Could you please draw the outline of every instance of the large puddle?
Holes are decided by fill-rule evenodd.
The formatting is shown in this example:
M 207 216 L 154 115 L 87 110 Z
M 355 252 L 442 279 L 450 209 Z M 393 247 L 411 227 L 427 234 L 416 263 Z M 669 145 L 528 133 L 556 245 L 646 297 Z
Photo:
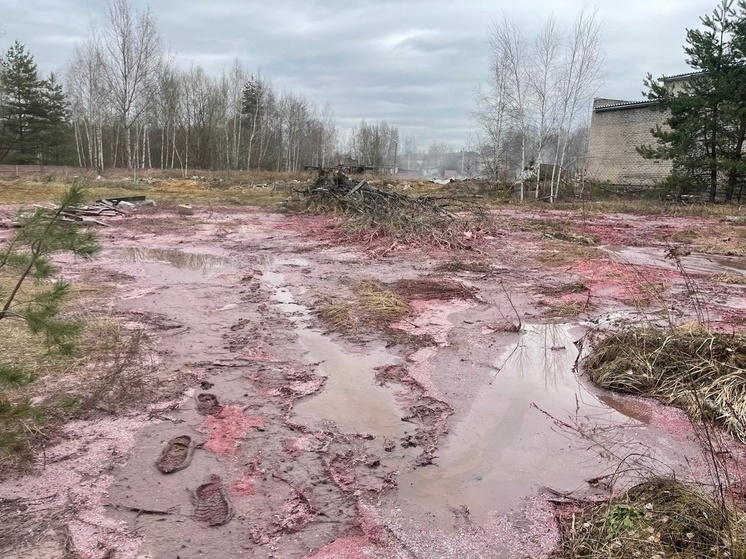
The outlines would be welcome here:
M 574 371 L 579 352 L 574 342 L 582 335 L 582 330 L 571 325 L 527 325 L 516 344 L 505 349 L 494 362 L 494 379 L 483 387 L 466 415 L 456 423 L 441 447 L 434 465 L 402 474 L 399 480 L 400 495 L 427 511 L 444 511 L 465 505 L 476 520 L 485 521 L 491 511 L 506 513 L 519 507 L 523 499 L 545 486 L 561 492 L 588 491 L 588 485 L 584 480 L 599 475 L 613 460 L 607 462 L 609 454 L 630 452 L 647 453 L 653 462 L 664 458 L 666 463 L 675 463 L 668 454 L 676 452 L 659 433 L 646 433 L 650 428 L 639 420 L 645 418 L 619 405 L 609 408 L 579 380 Z M 446 515 L 435 519 L 445 527 L 453 522 Z M 639 440 L 638 435 L 651 440 L 650 445 Z
M 327 377 L 325 387 L 318 393 L 297 403 L 294 408 L 296 420 L 309 425 L 317 424 L 319 420 L 333 420 L 344 433 L 367 433 L 378 436 L 399 436 L 404 434 L 406 424 L 401 419 L 401 411 L 390 389 L 376 384 L 374 367 L 396 363 L 396 359 L 381 349 L 364 354 L 347 354 L 332 341 L 321 333 L 306 329 L 299 329 L 298 333 L 301 344 L 308 352 L 306 359 L 312 363 L 318 362 L 318 373 Z
M 120 258 L 126 262 L 138 264 L 150 264 L 154 263 L 165 264 L 178 269 L 199 272 L 205 275 L 211 275 L 225 271 L 231 266 L 231 261 L 227 258 L 210 254 L 190 253 L 174 249 L 142 248 L 126 248 L 118 251 Z
M 328 337 L 307 327 L 310 312 L 308 308 L 295 302 L 293 295 L 285 285 L 284 274 L 268 268 L 262 275 L 262 282 L 273 291 L 272 298 L 280 310 L 284 311 L 295 324 L 299 341 L 306 352 L 305 361 L 317 365 L 317 373 L 327 378 L 324 388 L 319 392 L 296 403 L 294 407 L 295 421 L 314 427 L 321 427 L 324 421 L 333 421 L 343 433 L 367 433 L 377 436 L 399 436 L 404 434 L 406 423 L 402 422 L 402 412 L 391 391 L 377 384 L 375 378 L 375 368 L 397 363 L 398 359 L 382 349 L 375 349 L 365 353 L 348 353 Z M 308 264 L 303 258 L 273 262 L 273 266 L 303 266 Z
M 742 257 L 715 255 L 696 253 L 680 257 L 679 261 L 685 273 L 708 274 L 727 273 L 735 275 L 743 274 L 746 269 L 746 259 Z M 635 247 L 633 248 L 616 248 L 610 251 L 625 263 L 640 266 L 652 266 L 669 270 L 678 270 L 678 264 L 676 260 L 666 257 L 667 251 L 662 248 Z

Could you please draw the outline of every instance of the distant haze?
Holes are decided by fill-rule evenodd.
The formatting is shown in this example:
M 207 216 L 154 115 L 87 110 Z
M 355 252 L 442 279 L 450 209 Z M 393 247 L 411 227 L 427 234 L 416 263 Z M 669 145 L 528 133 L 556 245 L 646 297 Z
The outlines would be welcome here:
M 457 148 L 467 145 L 471 127 L 469 116 L 476 88 L 485 81 L 490 67 L 486 28 L 492 19 L 501 18 L 504 8 L 530 38 L 551 11 L 562 26 L 568 26 L 586 2 L 537 0 L 522 3 L 479 0 L 395 0 L 296 0 L 292 1 L 188 0 L 131 1 L 136 10 L 149 6 L 157 18 L 162 36 L 171 49 L 179 66 L 202 65 L 208 73 L 217 74 L 229 69 L 236 58 L 250 70 L 259 70 L 280 88 L 289 88 L 322 106 L 329 100 L 342 131 L 364 118 L 373 121 L 386 120 L 404 135 L 415 136 L 421 149 L 438 140 Z M 597 92 L 600 97 L 639 99 L 645 75 L 675 74 L 687 71 L 682 47 L 685 41 L 685 29 L 698 26 L 700 16 L 710 13 L 716 3 L 691 0 L 628 0 L 624 2 L 603 1 L 598 4 L 607 56 L 605 85 Z M 91 0 L 0 0 L 0 24 L 4 31 L 0 44 L 4 52 L 15 38 L 25 44 L 34 55 L 42 73 L 63 70 L 76 44 L 86 38 L 91 21 L 104 22 L 104 2 Z

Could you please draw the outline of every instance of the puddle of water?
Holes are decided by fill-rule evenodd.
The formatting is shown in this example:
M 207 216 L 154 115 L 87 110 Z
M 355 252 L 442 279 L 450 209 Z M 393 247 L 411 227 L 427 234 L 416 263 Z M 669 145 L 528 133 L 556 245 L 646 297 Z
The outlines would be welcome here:
M 571 424 L 589 424 L 596 428 L 617 425 L 630 425 L 627 417 L 603 405 L 580 384 L 572 370 L 579 353 L 573 342 L 579 336 L 576 328 L 568 325 L 527 325 L 517 344 L 509 348 L 495 361 L 495 379 L 482 389 L 465 417 L 455 425 L 439 452 L 434 465 L 403 474 L 398 481 L 402 496 L 433 512 L 466 504 L 476 520 L 485 521 L 490 511 L 507 512 L 520 505 L 522 498 L 535 493 L 539 486 L 545 485 L 558 490 L 571 491 L 585 486 L 584 479 L 599 474 L 599 466 L 604 464 L 599 456 L 583 450 L 589 446 L 588 440 L 578 445 L 567 432 L 562 432 L 542 410 L 558 420 Z M 453 519 L 443 518 L 448 525 Z
M 306 362 L 318 364 L 317 372 L 327 378 L 324 388 L 318 393 L 295 404 L 294 409 L 296 420 L 309 425 L 317 425 L 322 421 L 327 420 L 335 422 L 343 432 L 354 432 L 367 433 L 378 436 L 402 436 L 405 432 L 405 423 L 401 420 L 402 412 L 391 391 L 377 384 L 375 378 L 375 367 L 397 363 L 397 358 L 380 349 L 367 354 L 348 354 L 326 336 L 307 327 L 307 322 L 311 314 L 307 307 L 296 303 L 292 293 L 284 286 L 285 278 L 282 273 L 268 270 L 263 272 L 262 279 L 266 286 L 273 290 L 272 298 L 296 325 L 296 332 L 303 347 L 307 351 Z
M 120 251 L 123 261 L 140 264 L 145 263 L 159 263 L 166 264 L 179 269 L 201 272 L 205 275 L 216 273 L 230 266 L 232 262 L 227 258 L 214 255 L 189 253 L 174 249 L 134 248 L 127 248 Z
M 290 266 L 295 267 L 305 267 L 310 265 L 310 261 L 304 258 L 291 258 L 287 259 L 277 260 L 275 263 L 278 265 Z
M 739 274 L 746 270 L 746 259 L 739 257 L 732 257 L 716 255 L 693 254 L 681 258 L 681 263 L 684 270 L 689 273 L 712 274 L 727 272 L 735 274 Z M 614 253 L 620 256 L 621 261 L 634 265 L 646 265 L 671 270 L 679 270 L 675 260 L 665 258 L 666 252 L 663 248 L 634 247 L 636 248 L 626 248 L 610 249 Z
M 302 345 L 308 352 L 306 360 L 319 363 L 318 372 L 328 378 L 322 391 L 296 404 L 294 408 L 296 419 L 309 425 L 324 419 L 334 421 L 343 432 L 367 433 L 378 436 L 403 436 L 407 424 L 401 421 L 402 413 L 391 391 L 375 382 L 375 367 L 396 363 L 396 359 L 385 351 L 379 350 L 363 355 L 345 353 L 341 348 L 323 334 L 307 329 L 299 329 L 298 334 Z

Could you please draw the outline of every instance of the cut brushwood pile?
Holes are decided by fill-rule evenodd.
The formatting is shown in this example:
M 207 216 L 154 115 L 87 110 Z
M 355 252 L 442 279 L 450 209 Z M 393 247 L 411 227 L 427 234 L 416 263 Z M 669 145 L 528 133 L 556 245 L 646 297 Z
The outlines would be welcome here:
M 74 222 L 104 226 L 110 225 L 100 219 L 123 216 L 128 216 L 137 205 L 146 202 L 145 196 L 137 196 L 132 197 L 107 199 L 101 199 L 91 204 L 67 208 L 60 212 L 61 221 Z M 54 204 L 40 205 L 38 204 L 33 207 L 52 212 L 58 211 L 59 207 Z M 20 227 L 20 223 L 13 224 Z
M 315 182 L 305 188 L 295 190 L 300 195 L 303 210 L 315 213 L 338 213 L 349 217 L 348 228 L 350 232 L 370 241 L 381 238 L 389 238 L 396 244 L 432 245 L 448 249 L 473 248 L 475 241 L 485 235 L 491 227 L 491 221 L 481 202 L 481 198 L 470 194 L 416 195 L 404 194 L 393 189 L 373 187 L 367 180 L 352 180 L 340 169 L 321 170 Z

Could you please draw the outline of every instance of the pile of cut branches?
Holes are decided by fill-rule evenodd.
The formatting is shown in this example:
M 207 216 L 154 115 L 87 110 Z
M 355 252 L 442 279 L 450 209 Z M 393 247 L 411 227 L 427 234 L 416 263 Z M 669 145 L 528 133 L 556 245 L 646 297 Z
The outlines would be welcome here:
M 370 185 L 367 180 L 353 181 L 339 169 L 331 170 L 321 170 L 314 183 L 303 189 L 297 190 L 304 210 L 315 213 L 333 213 L 342 214 L 349 217 L 348 227 L 351 232 L 371 241 L 380 238 L 388 238 L 401 244 L 428 245 L 447 249 L 472 248 L 474 240 L 483 235 L 490 225 L 490 219 L 480 202 L 482 198 L 472 195 L 456 195 L 452 194 L 415 196 Z

